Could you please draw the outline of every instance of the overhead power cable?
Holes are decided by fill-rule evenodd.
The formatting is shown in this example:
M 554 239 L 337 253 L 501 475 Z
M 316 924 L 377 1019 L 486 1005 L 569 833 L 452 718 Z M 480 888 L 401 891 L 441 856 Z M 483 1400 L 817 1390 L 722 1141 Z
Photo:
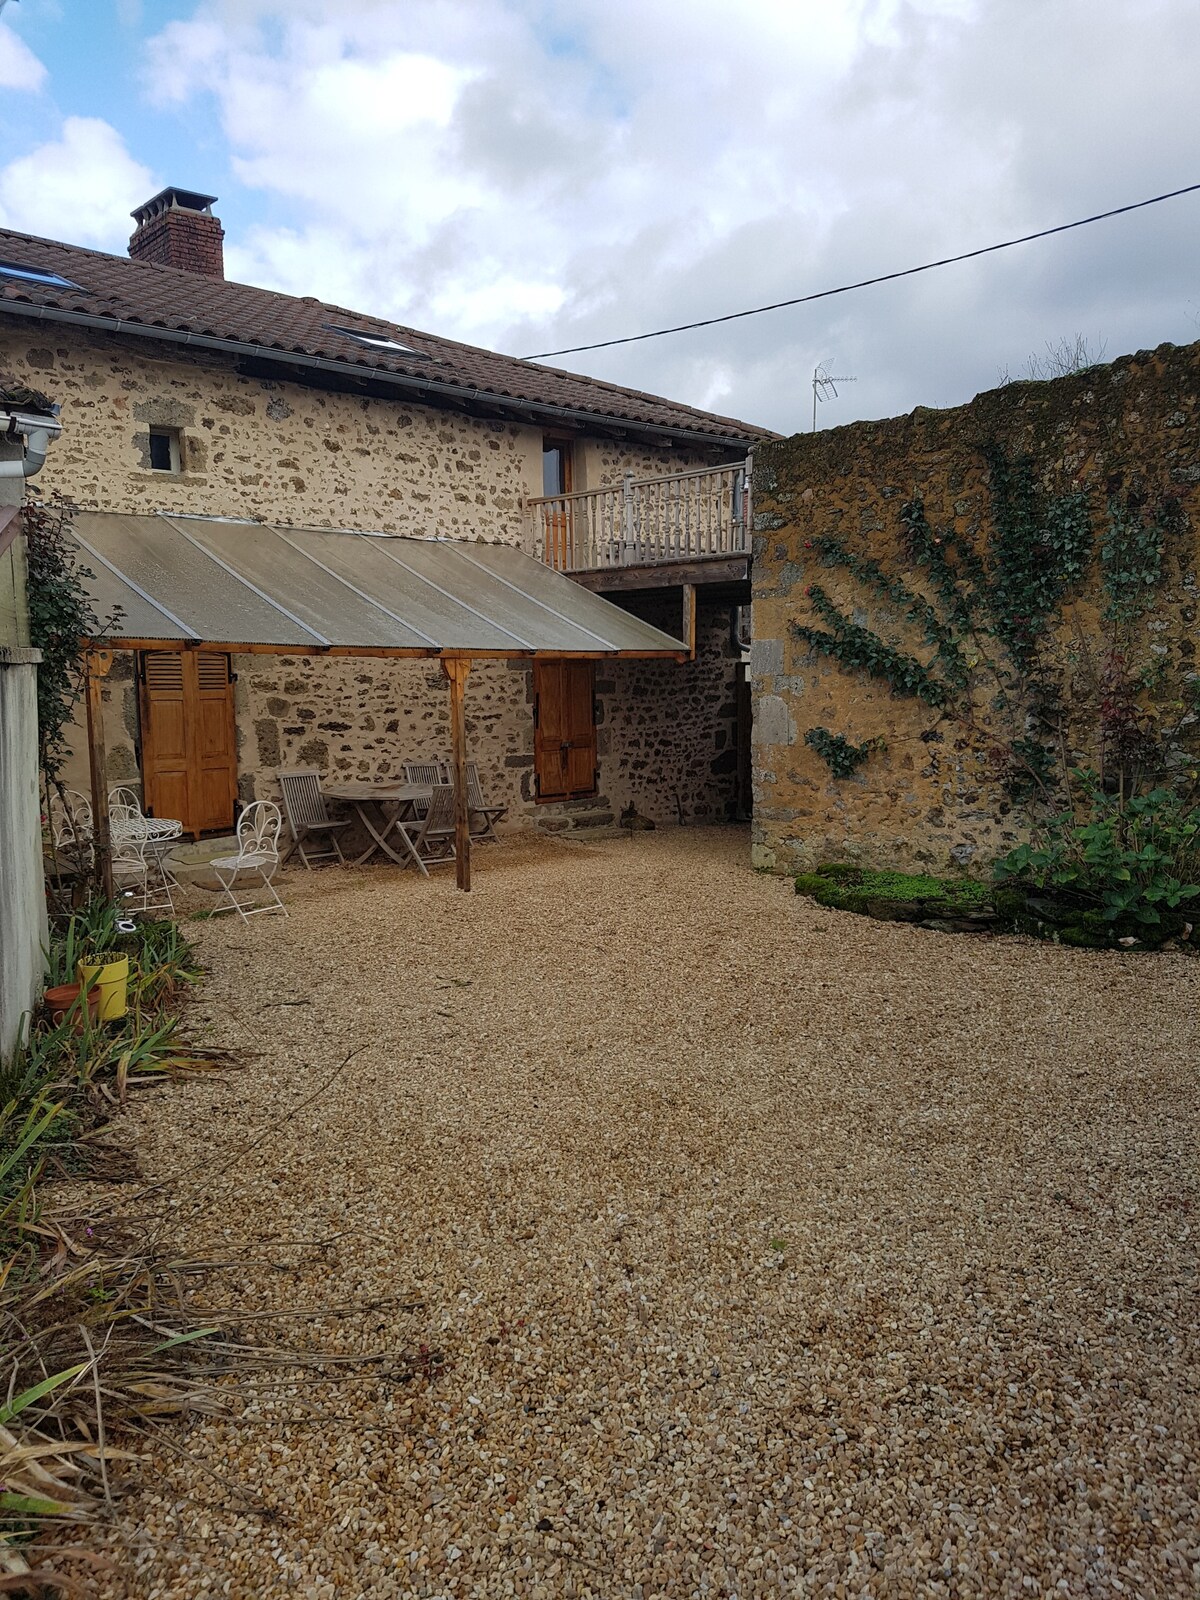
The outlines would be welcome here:
M 544 360 L 554 357 L 614 347 L 750 317 L 847 293 L 867 287 L 908 277 L 1065 232 L 1200 191 L 1200 183 L 1192 185 L 1080 219 L 912 267 L 879 275 L 852 283 L 748 309 L 637 334 L 544 352 L 521 358 L 527 360 Z

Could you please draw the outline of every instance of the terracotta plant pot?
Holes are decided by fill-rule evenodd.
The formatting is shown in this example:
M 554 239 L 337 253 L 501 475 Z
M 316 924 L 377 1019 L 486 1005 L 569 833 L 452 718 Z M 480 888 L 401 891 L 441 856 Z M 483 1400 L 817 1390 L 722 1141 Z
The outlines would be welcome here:
M 82 986 L 79 982 L 49 987 L 44 994 L 44 1001 L 55 1025 L 60 1024 L 79 998 Z M 94 990 L 87 995 L 87 1006 L 90 1019 L 93 1024 L 99 1019 L 100 995 Z M 82 1031 L 83 1023 L 82 1011 L 77 1009 L 74 1021 L 75 1031 Z

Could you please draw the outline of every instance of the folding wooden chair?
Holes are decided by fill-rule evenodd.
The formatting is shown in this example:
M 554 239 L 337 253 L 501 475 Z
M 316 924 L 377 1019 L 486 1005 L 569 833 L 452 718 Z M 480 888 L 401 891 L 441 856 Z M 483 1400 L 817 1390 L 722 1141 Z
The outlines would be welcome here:
M 421 860 L 430 864 L 441 864 L 456 861 L 454 791 L 450 784 L 439 783 L 432 786 L 428 809 L 413 842 Z
M 330 818 L 320 784 L 320 774 L 317 768 L 281 769 L 277 774 L 281 789 L 284 809 L 292 839 L 286 856 L 297 850 L 307 870 L 311 870 L 312 861 L 336 859 L 345 865 L 337 833 L 350 825 L 348 820 Z M 325 849 L 304 848 L 306 835 L 325 842 Z
M 476 763 L 470 762 L 466 763 L 469 811 L 471 820 L 471 834 L 473 838 L 498 840 L 494 824 L 505 816 L 507 808 L 500 806 L 490 806 L 485 802 Z
M 443 763 L 436 761 L 404 761 L 402 765 L 405 783 L 419 786 L 431 786 L 448 783 L 448 771 Z M 421 819 L 426 813 L 427 801 L 415 801 L 413 807 L 413 815 Z

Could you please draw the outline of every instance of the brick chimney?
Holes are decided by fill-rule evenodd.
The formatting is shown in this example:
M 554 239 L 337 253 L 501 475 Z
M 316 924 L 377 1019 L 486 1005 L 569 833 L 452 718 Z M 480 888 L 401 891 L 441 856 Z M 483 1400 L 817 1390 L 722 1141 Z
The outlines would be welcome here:
M 129 242 L 128 253 L 134 259 L 161 264 L 218 278 L 224 278 L 223 247 L 224 231 L 211 209 L 216 197 L 169 186 L 133 212 L 137 227 Z

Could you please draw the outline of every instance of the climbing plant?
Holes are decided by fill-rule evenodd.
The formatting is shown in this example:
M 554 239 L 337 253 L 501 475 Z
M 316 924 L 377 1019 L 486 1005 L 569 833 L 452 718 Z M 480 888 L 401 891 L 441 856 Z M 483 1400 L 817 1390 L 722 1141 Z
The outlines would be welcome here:
M 808 730 L 805 735 L 805 741 L 825 762 L 834 776 L 840 778 L 851 777 L 867 759 L 873 750 L 884 746 L 885 742 L 882 738 L 872 739 L 860 745 L 853 744 L 840 734 L 835 734 L 825 727 L 818 726 Z
M 1097 520 L 1094 494 L 1084 487 L 1046 488 L 1029 457 L 1012 458 L 993 441 L 980 448 L 988 470 L 990 538 L 932 526 L 919 493 L 900 506 L 894 562 L 879 561 L 826 534 L 805 543 L 824 568 L 845 571 L 866 600 L 884 601 L 894 623 L 885 636 L 816 581 L 805 589 L 814 617 L 793 623 L 793 636 L 849 672 L 863 672 L 901 696 L 922 702 L 954 725 L 957 746 L 980 749 L 1014 801 L 1061 803 L 1072 739 L 1090 714 L 1102 788 L 1124 791 L 1161 771 L 1196 708 L 1194 693 L 1165 718 L 1148 701 L 1155 658 L 1139 663 L 1133 637 L 1152 605 L 1172 538 L 1184 524 L 1177 500 L 1110 483 Z M 1064 609 L 1093 575 L 1098 562 L 1107 634 L 1098 646 L 1082 632 L 1064 644 Z M 849 776 L 865 762 L 873 744 L 854 745 L 829 729 L 813 729 L 808 741 L 837 777 Z
M 40 766 L 49 785 L 58 782 L 68 751 L 68 732 L 82 688 L 84 664 L 83 641 L 100 637 L 120 619 L 118 610 L 102 622 L 91 601 L 85 582 L 95 575 L 77 561 L 77 547 L 69 535 L 70 507 L 58 500 L 29 499 L 22 514 L 27 553 L 30 636 L 32 646 L 42 652 L 37 679 L 38 736 Z

